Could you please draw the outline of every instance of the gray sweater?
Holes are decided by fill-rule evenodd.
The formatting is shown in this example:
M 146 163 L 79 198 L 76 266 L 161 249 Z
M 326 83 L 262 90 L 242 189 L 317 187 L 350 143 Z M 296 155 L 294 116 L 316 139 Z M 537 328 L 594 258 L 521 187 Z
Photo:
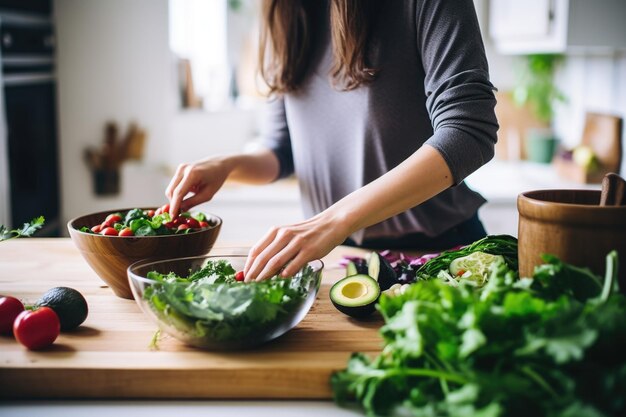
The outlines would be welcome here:
M 341 91 L 331 87 L 329 72 L 332 62 L 328 18 L 317 34 L 315 55 L 306 78 L 298 90 L 268 102 L 263 137 L 264 144 L 275 152 L 280 162 L 280 178 L 295 173 L 299 182 L 305 216 L 309 217 L 324 210 L 345 196 L 383 175 L 407 158 L 426 143 L 440 152 L 452 172 L 455 185 L 429 200 L 389 219 L 351 235 L 358 244 L 365 238 L 389 237 L 419 232 L 433 237 L 473 216 L 485 200 L 463 183 L 463 179 L 492 158 L 498 126 L 494 111 L 495 99 L 489 78 L 487 61 L 472 0 L 386 0 L 376 17 L 367 61 L 380 72 L 374 82 L 351 91 Z

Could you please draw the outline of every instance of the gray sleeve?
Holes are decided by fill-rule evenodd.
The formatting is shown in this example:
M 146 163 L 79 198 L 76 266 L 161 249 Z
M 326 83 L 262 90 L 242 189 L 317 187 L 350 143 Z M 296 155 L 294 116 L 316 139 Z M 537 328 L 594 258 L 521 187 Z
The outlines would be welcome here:
M 285 111 L 284 98 L 272 98 L 267 101 L 263 110 L 264 117 L 261 134 L 261 144 L 274 152 L 278 159 L 280 167 L 279 175 L 277 179 L 286 177 L 294 173 L 294 166 L 290 136 Z
M 495 104 L 494 87 L 489 80 L 488 67 L 473 0 L 423 0 L 417 14 L 417 45 L 425 73 L 426 106 L 433 126 L 434 135 L 425 142 L 439 151 L 446 161 L 452 173 L 455 185 L 460 183 L 463 179 L 488 161 L 493 157 L 498 125 L 494 110 Z

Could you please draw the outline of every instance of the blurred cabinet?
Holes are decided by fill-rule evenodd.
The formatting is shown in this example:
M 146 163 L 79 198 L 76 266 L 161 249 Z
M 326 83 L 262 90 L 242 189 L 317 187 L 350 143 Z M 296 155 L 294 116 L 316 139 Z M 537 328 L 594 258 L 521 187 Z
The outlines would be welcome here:
M 587 50 L 600 48 L 609 50 L 626 49 L 626 31 L 624 27 L 624 19 L 626 15 L 626 0 L 620 0 L 494 0 L 489 1 L 489 32 L 499 52 L 506 54 L 557 53 L 580 49 Z

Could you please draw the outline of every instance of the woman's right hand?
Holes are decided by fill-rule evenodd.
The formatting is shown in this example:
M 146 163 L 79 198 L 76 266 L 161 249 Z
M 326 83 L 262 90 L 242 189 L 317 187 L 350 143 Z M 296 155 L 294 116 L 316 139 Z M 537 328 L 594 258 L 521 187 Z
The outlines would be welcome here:
M 211 200 L 217 191 L 221 188 L 233 169 L 232 164 L 229 164 L 227 159 L 219 157 L 209 157 L 209 158 L 188 164 L 184 163 L 179 165 L 165 192 L 166 196 L 170 202 L 170 213 L 172 217 L 176 217 L 180 211 L 187 211 L 192 207 Z

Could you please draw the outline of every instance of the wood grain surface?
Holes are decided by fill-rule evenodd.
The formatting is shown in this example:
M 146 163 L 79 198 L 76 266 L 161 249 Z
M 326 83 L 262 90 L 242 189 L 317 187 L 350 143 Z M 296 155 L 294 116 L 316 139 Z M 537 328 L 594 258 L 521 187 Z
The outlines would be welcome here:
M 74 243 L 85 260 L 117 296 L 128 299 L 134 299 L 127 278 L 127 268 L 133 263 L 147 258 L 158 259 L 164 259 L 203 255 L 214 245 L 222 225 L 222 219 L 212 214 L 206 213 L 210 220 L 211 227 L 187 234 L 148 236 L 132 236 L 128 237 L 110 236 L 80 232 L 81 227 L 92 227 L 102 223 L 109 214 L 117 212 L 124 213 L 132 209 L 127 208 L 123 209 L 103 211 L 75 218 L 68 222 L 68 230 Z M 152 209 L 144 207 L 143 210 Z
M 67 286 L 79 290 L 86 298 L 90 308 L 88 318 L 76 331 L 62 334 L 49 349 L 42 351 L 28 351 L 10 336 L 0 336 L 0 398 L 208 398 L 323 399 L 331 398 L 329 378 L 333 371 L 344 368 L 351 353 L 357 351 L 373 354 L 380 352 L 382 342 L 377 332 L 383 320 L 377 315 L 365 321 L 355 321 L 335 310 L 328 297 L 329 286 L 342 276 L 344 270 L 337 265 L 343 254 L 366 254 L 358 249 L 339 247 L 326 257 L 323 282 L 318 298 L 306 318 L 294 329 L 278 339 L 252 351 L 215 353 L 189 347 L 172 338 L 164 337 L 154 351 L 148 346 L 157 328 L 140 310 L 135 301 L 118 298 L 88 266 L 70 240 L 65 238 L 43 239 L 18 239 L 0 244 L 0 294 L 12 295 L 32 304 L 48 289 L 55 286 Z M 216 251 L 230 252 L 217 244 Z
M 592 190 L 539 190 L 522 193 L 518 196 L 519 226 L 518 232 L 520 277 L 531 277 L 535 266 L 542 264 L 541 255 L 547 253 L 555 255 L 565 262 L 582 267 L 587 267 L 600 276 L 604 276 L 606 256 L 611 250 L 617 250 L 621 266 L 626 262 L 626 206 L 600 206 L 600 191 Z M 620 273 L 620 287 L 626 290 L 626 274 Z

